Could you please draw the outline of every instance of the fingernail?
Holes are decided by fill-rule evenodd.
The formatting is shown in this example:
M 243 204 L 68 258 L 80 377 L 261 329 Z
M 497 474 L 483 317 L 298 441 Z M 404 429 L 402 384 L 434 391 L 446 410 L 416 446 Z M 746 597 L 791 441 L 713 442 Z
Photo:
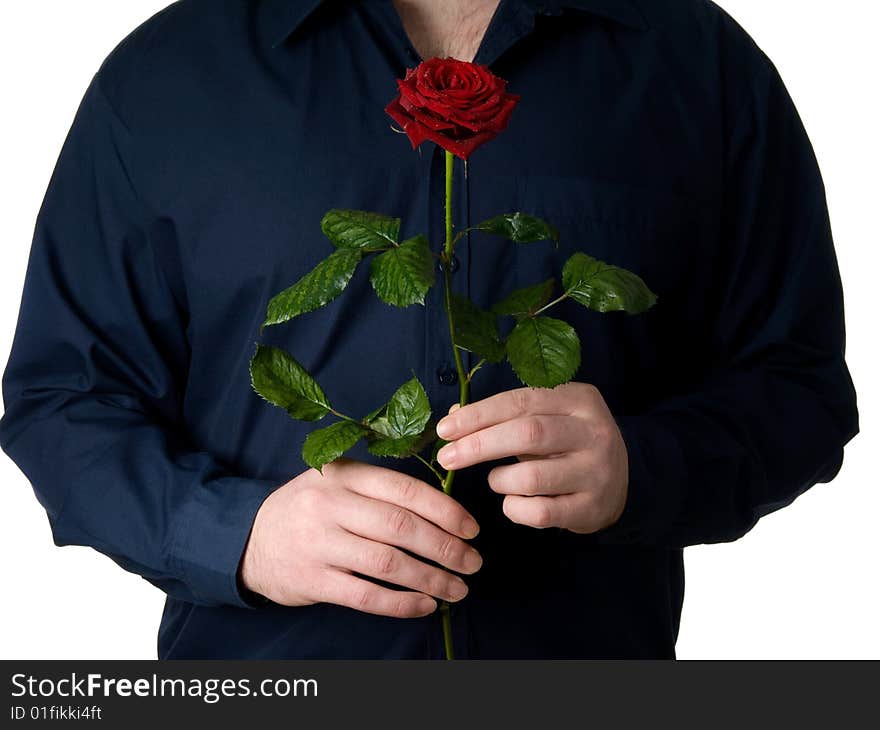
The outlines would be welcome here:
M 454 578 L 449 590 L 449 596 L 450 600 L 457 601 L 465 597 L 468 591 L 467 585 L 460 578 Z
M 453 413 L 461 407 L 462 406 L 458 403 L 454 403 L 450 408 L 448 412 L 449 414 Z
M 475 549 L 471 549 L 464 555 L 464 564 L 466 569 L 470 572 L 476 572 L 482 565 L 483 561 L 479 553 Z
M 418 608 L 421 613 L 426 614 L 431 613 L 437 609 L 437 604 L 435 600 L 428 598 L 424 598 L 419 601 Z
M 436 430 L 438 437 L 443 438 L 452 433 L 452 420 L 448 416 L 443 418 L 437 423 Z
M 456 448 L 453 444 L 449 444 L 440 449 L 437 455 L 437 459 L 445 469 L 446 468 L 450 467 L 454 462 L 456 454 Z
M 479 525 L 471 518 L 466 518 L 462 521 L 460 534 L 462 534 L 466 539 L 470 539 L 476 536 L 479 532 Z

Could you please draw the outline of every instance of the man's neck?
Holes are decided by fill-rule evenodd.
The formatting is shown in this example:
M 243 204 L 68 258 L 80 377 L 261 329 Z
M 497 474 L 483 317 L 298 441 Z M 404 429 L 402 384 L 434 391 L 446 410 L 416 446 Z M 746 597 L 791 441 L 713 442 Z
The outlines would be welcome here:
M 406 31 L 415 49 L 423 59 L 434 57 L 451 57 L 466 61 L 473 61 L 492 16 L 500 0 L 392 0 Z

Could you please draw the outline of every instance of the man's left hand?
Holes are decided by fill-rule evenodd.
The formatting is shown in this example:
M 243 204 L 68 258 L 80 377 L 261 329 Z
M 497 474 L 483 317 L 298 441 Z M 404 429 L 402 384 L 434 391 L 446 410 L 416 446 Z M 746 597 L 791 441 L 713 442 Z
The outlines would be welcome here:
M 496 467 L 488 475 L 489 487 L 504 496 L 503 511 L 513 522 L 537 528 L 559 527 L 578 533 L 592 533 L 611 525 L 619 519 L 626 503 L 628 482 L 628 453 L 617 425 L 599 390 L 590 384 L 572 382 L 552 389 L 523 388 L 505 392 L 451 411 L 437 425 L 438 436 L 450 442 L 439 451 L 436 459 L 443 468 L 457 470 L 480 463 L 515 456 L 520 462 Z

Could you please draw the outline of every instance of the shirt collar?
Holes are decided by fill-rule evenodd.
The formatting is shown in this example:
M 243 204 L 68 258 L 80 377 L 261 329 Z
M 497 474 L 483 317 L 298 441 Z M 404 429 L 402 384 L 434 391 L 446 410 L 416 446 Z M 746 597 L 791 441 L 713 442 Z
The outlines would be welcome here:
M 324 0 L 262 0 L 259 9 L 259 22 L 261 34 L 269 46 L 274 48 L 284 42 Z M 643 16 L 636 6 L 633 0 L 513 0 L 527 4 L 535 12 L 557 12 L 564 8 L 575 8 L 604 18 L 633 29 L 644 30 L 648 27 Z

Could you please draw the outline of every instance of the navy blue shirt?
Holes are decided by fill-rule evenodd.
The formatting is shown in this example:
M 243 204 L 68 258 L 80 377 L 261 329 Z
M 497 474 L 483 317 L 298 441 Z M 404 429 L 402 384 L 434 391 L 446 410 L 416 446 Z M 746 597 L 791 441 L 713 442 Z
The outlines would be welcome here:
M 434 144 L 414 152 L 383 111 L 405 70 L 420 61 L 390 0 L 335 2 L 264 0 L 182 0 L 141 25 L 108 56 L 86 92 L 39 213 L 12 353 L 3 380 L 2 447 L 26 474 L 49 517 L 56 544 L 90 545 L 168 593 L 157 646 L 161 658 L 437 658 L 443 655 L 440 615 L 398 621 L 327 604 L 291 608 L 252 601 L 239 587 L 235 573 L 256 512 L 267 494 L 305 469 L 298 448 L 313 425 L 294 421 L 253 394 L 247 367 L 257 341 L 286 348 L 313 373 L 342 412 L 369 413 L 415 371 L 439 414 L 458 398 L 439 287 L 431 290 L 425 307 L 388 308 L 373 295 L 363 266 L 340 298 L 324 309 L 260 333 L 267 302 L 330 253 L 318 223 L 328 208 L 356 208 L 400 216 L 405 237 L 427 232 L 436 249 L 443 237 L 444 159 Z M 557 314 L 575 325 L 585 349 L 576 379 L 597 385 L 618 421 L 630 454 L 630 493 L 620 522 L 593 535 L 521 527 L 507 520 L 481 466 L 458 475 L 455 495 L 482 525 L 475 544 L 485 559 L 466 599 L 453 607 L 456 652 L 461 658 L 673 658 L 684 588 L 683 546 L 738 539 L 762 516 L 838 473 L 845 444 L 859 431 L 854 390 L 845 363 L 842 295 L 822 181 L 804 128 L 773 64 L 726 14 L 705 0 L 502 0 L 475 55 L 522 97 L 504 134 L 471 155 L 466 179 L 457 165 L 455 224 L 459 230 L 501 212 L 519 210 L 546 218 L 561 231 L 561 244 L 520 246 L 474 231 L 460 246 L 453 288 L 487 307 L 514 289 L 554 276 L 577 249 L 639 273 L 660 298 L 644 316 L 598 315 L 565 301 Z M 474 382 L 473 399 L 520 386 L 508 367 L 487 366 Z M 393 464 L 426 479 L 417 461 Z M 351 456 L 391 466 L 358 447 Z

